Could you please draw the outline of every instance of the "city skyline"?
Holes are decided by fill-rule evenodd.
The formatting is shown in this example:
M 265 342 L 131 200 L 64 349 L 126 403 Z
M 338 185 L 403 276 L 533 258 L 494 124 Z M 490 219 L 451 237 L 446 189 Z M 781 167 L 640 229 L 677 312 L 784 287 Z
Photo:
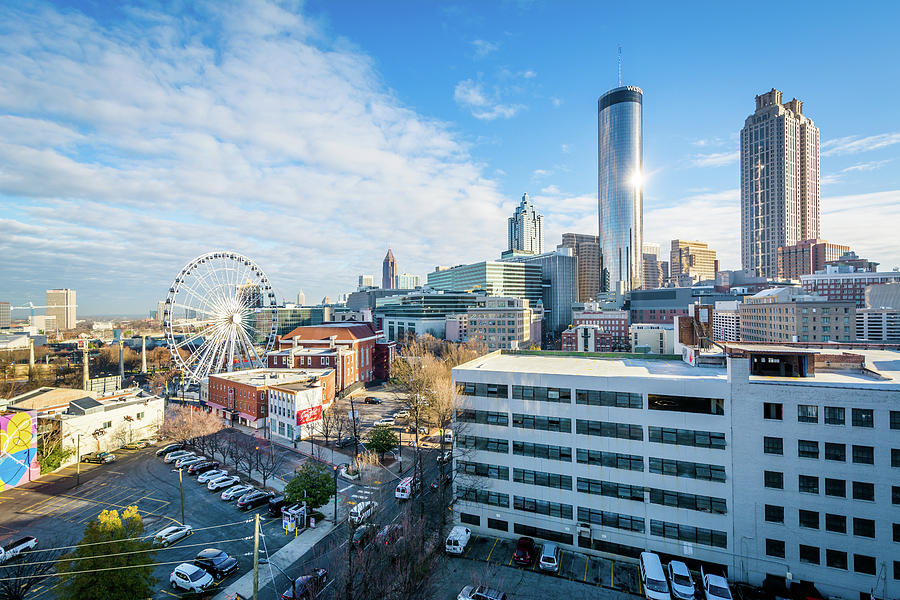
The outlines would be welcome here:
M 79 291 L 79 314 L 146 314 L 185 263 L 208 250 L 234 249 L 254 258 L 287 299 L 302 287 L 313 299 L 354 290 L 359 272 L 372 272 L 387 246 L 399 251 L 405 272 L 426 274 L 437 264 L 463 264 L 496 257 L 502 249 L 505 223 L 525 189 L 545 218 L 547 248 L 555 247 L 564 231 L 597 235 L 596 100 L 616 84 L 616 44 L 623 44 L 622 81 L 644 88 L 644 239 L 665 246 L 670 239 L 701 239 L 718 251 L 723 269 L 740 267 L 738 134 L 756 96 L 774 87 L 802 99 L 822 134 L 821 238 L 844 244 L 888 270 L 900 264 L 900 243 L 889 229 L 900 217 L 900 120 L 896 110 L 897 67 L 880 60 L 898 49 L 887 28 L 898 8 L 884 4 L 877 16 L 816 8 L 806 33 L 777 24 L 767 35 L 785 39 L 748 57 L 746 42 L 734 44 L 713 27 L 709 44 L 720 43 L 720 56 L 699 56 L 681 34 L 729 17 L 728 7 L 705 12 L 702 24 L 661 4 L 643 32 L 622 6 L 602 15 L 598 35 L 587 35 L 594 7 L 578 5 L 584 19 L 558 14 L 545 4 L 427 7 L 411 10 L 400 37 L 395 28 L 368 25 L 391 20 L 378 9 L 310 2 L 301 14 L 273 5 L 251 11 L 243 4 L 215 5 L 175 14 L 60 3 L 1 9 L 8 26 L 0 35 L 5 73 L 0 89 L 0 152 L 12 175 L 0 179 L 3 237 L 0 246 L 14 260 L 3 265 L 0 298 L 19 305 L 40 300 L 47 288 L 68 287 Z M 564 18 L 571 35 L 529 45 L 528 32 L 535 26 L 557 27 Z M 851 54 L 823 41 L 864 19 L 868 34 L 851 34 Z M 847 110 L 860 95 L 854 80 L 867 80 L 866 97 L 880 98 L 871 111 Z M 803 45 L 805 60 L 803 73 L 779 58 Z M 585 57 L 571 65 L 557 68 L 566 56 Z

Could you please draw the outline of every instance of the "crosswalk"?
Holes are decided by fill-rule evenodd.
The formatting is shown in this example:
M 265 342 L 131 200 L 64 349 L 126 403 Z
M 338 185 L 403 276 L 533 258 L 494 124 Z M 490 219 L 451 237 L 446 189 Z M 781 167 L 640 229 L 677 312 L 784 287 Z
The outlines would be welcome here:
M 337 491 L 342 494 L 348 497 L 347 504 L 353 505 L 354 504 L 372 499 L 378 488 L 366 485 L 365 486 L 349 485 Z

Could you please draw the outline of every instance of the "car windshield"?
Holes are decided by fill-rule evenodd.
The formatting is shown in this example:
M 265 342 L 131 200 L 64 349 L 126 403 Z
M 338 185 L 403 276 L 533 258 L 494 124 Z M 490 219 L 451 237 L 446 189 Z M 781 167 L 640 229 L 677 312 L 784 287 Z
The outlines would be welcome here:
M 730 599 L 731 595 L 729 590 L 720 586 L 714 585 L 709 585 L 709 594 L 721 598 Z
M 199 580 L 204 577 L 206 573 L 202 569 L 198 569 L 189 575 L 190 580 L 195 582 Z
M 648 578 L 647 580 L 646 587 L 651 591 L 664 593 L 669 591 L 665 581 L 656 580 Z
M 673 578 L 673 582 L 678 585 L 685 586 L 691 586 L 692 583 L 689 577 L 685 575 L 676 573 Z

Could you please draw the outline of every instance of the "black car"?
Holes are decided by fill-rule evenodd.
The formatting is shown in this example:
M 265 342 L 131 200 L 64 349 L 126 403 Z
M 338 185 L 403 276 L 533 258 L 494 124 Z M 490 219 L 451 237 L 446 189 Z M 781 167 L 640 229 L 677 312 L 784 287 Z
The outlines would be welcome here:
M 328 578 L 328 573 L 326 569 L 322 568 L 316 568 L 314 572 L 297 578 L 292 588 L 288 588 L 282 595 L 282 600 L 312 600 L 324 587 Z
M 254 490 L 239 498 L 237 502 L 237 507 L 242 510 L 249 510 L 266 504 L 270 498 L 274 495 L 273 493 L 259 490 Z
M 382 400 L 378 398 L 369 396 L 365 398 L 364 403 L 367 404 L 381 404 Z
M 237 560 L 219 549 L 212 548 L 202 550 L 194 559 L 193 564 L 203 569 L 218 580 L 223 579 L 237 570 L 238 566 Z
M 269 498 L 268 505 L 268 511 L 271 517 L 280 517 L 282 513 L 282 508 L 291 505 L 291 503 L 287 501 L 283 495 L 277 495 Z
M 165 446 L 161 448 L 156 451 L 156 456 L 163 456 L 168 453 L 176 450 L 180 450 L 184 448 L 184 445 L 180 443 L 174 443 Z
M 219 468 L 219 463 L 214 461 L 204 461 L 191 465 L 187 470 L 189 475 L 197 475 L 205 472 L 211 470 Z
M 88 463 L 103 464 L 116 461 L 115 455 L 111 453 L 107 452 L 96 452 L 94 453 L 90 453 L 82 456 L 82 461 Z
M 347 437 L 344 437 L 335 444 L 339 448 L 344 448 L 350 446 L 354 444 L 357 438 L 351 436 Z

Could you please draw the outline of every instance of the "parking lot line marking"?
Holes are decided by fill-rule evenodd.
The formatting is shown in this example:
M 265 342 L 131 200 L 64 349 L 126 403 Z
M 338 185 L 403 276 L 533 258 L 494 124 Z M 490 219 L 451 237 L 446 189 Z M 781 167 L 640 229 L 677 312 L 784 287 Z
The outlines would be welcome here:
M 472 542 L 468 547 L 463 555 L 466 558 L 468 554 L 479 538 L 480 537 L 476 535 L 474 540 Z
M 585 568 L 583 581 L 586 582 L 587 578 L 588 569 L 589 563 L 589 557 L 585 556 Z
M 499 541 L 499 538 L 496 538 L 489 554 L 485 560 L 487 562 L 489 562 L 493 551 Z
M 614 587 L 614 581 L 613 564 L 611 560 L 610 568 L 610 572 L 611 578 L 610 583 L 610 587 Z

